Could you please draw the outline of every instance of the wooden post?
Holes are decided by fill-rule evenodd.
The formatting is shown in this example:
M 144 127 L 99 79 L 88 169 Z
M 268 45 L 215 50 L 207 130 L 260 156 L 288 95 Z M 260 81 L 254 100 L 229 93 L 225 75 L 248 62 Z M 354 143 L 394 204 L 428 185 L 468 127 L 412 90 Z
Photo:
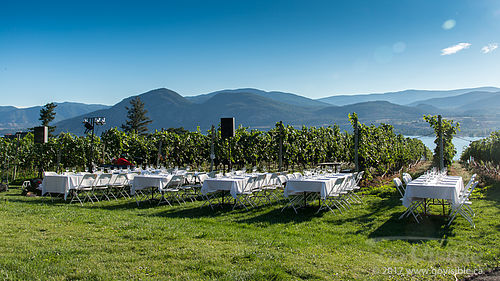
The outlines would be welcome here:
M 20 138 L 20 134 L 17 134 L 17 139 L 16 152 L 14 166 L 13 177 L 13 181 L 17 180 L 16 179 L 17 173 L 17 167 L 19 163 L 19 154 Z
M 282 172 L 282 167 L 283 147 L 283 134 L 282 125 L 282 121 L 280 121 L 279 134 L 279 168 L 279 172 Z
M 359 141 L 359 131 L 358 124 L 358 120 L 357 117 L 355 121 L 354 134 L 354 156 L 355 168 L 356 172 L 359 172 L 359 161 L 358 157 Z
M 159 164 L 161 155 L 162 145 L 162 139 L 160 139 L 158 151 L 156 164 L 156 168 L 159 168 Z
M 101 159 L 101 163 L 103 164 L 107 163 L 105 161 L 105 143 L 102 143 L 102 152 L 101 156 L 102 155 Z M 102 142 L 102 139 L 101 140 Z
M 59 146 L 57 154 L 57 160 L 56 171 L 59 172 L 61 160 L 61 149 Z
M 214 148 L 215 130 L 214 125 L 212 125 L 211 130 L 211 139 L 210 156 L 210 169 L 211 173 L 213 171 L 215 155 L 214 152 Z
M 442 116 L 440 115 L 438 115 L 438 121 L 439 139 L 439 167 L 440 171 L 444 170 L 444 153 L 443 140 L 442 121 Z

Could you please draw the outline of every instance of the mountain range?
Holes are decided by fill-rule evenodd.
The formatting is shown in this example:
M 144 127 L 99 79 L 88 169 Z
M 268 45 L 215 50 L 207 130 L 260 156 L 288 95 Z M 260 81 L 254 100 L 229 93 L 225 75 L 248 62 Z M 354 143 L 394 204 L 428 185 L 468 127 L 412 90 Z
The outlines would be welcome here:
M 138 96 L 144 103 L 149 117 L 153 122 L 149 125 L 149 130 L 183 127 L 189 130 L 195 130 L 199 127 L 203 132 L 213 125 L 218 126 L 221 117 L 235 117 L 236 123 L 247 127 L 266 130 L 273 127 L 279 121 L 295 126 L 329 126 L 337 123 L 342 129 L 351 130 L 348 114 L 356 111 L 361 122 L 367 124 L 390 123 L 398 132 L 410 135 L 426 134 L 430 132 L 428 124 L 423 121 L 422 116 L 426 114 L 441 114 L 445 117 L 461 122 L 462 134 L 473 135 L 484 135 L 500 127 L 500 89 L 492 87 L 477 88 L 442 91 L 410 90 L 380 94 L 336 96 L 315 100 L 295 94 L 275 91 L 268 92 L 251 88 L 216 91 L 211 93 L 185 97 L 171 90 L 163 88 L 152 90 L 142 94 L 126 98 L 112 106 L 73 104 L 74 110 L 65 109 L 69 103 L 58 104 L 56 111 L 56 132 L 70 132 L 80 135 L 85 131 L 82 123 L 83 117 L 101 116 L 106 118 L 108 124 L 98 127 L 97 134 L 112 127 L 120 127 L 126 120 L 127 111 L 125 107 L 130 106 L 130 100 Z M 13 107 L 0 107 L 0 113 L 9 112 L 11 127 L 22 128 L 23 125 L 38 123 L 39 107 L 30 108 L 30 115 L 18 113 L 23 117 L 18 119 L 14 112 L 26 110 Z
M 25 130 L 32 127 L 40 125 L 40 121 L 38 119 L 40 116 L 40 110 L 43 106 L 36 106 L 24 108 L 18 108 L 11 106 L 0 106 L 0 133 L 13 133 L 20 130 Z M 65 102 L 61 103 L 55 103 L 57 106 L 55 110 L 56 112 L 54 123 L 85 113 L 89 113 L 98 110 L 110 108 L 109 106 L 97 104 L 87 104 L 72 102 Z

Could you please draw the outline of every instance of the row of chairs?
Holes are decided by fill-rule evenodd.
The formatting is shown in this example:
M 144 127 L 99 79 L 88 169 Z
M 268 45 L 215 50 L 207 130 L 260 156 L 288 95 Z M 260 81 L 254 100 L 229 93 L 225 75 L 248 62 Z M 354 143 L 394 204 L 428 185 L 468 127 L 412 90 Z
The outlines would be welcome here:
M 471 178 L 468 183 L 460 193 L 459 196 L 459 203 L 450 213 L 450 219 L 448 225 L 449 227 L 458 214 L 462 215 L 471 225 L 474 228 L 476 228 L 472 218 L 476 215 L 475 214 L 471 207 L 472 203 L 470 200 L 470 196 L 478 184 L 478 181 L 476 181 L 477 174 L 474 174 Z
M 104 199 L 111 200 L 111 198 L 117 199 L 120 197 L 125 197 L 130 198 L 128 191 L 130 186 L 130 182 L 136 174 L 132 173 L 126 174 L 113 174 L 101 173 L 97 174 L 93 173 L 84 174 L 77 187 L 71 190 L 71 199 L 70 203 L 77 202 L 81 204 L 88 201 L 94 203 Z
M 273 200 L 280 201 L 276 191 L 282 187 L 284 183 L 280 177 L 280 173 L 274 173 L 269 177 L 265 174 L 249 176 L 248 177 L 242 190 L 235 196 L 233 204 L 233 209 L 240 207 L 247 209 L 250 207 L 255 207 L 264 204 L 272 204 Z M 224 200 L 224 192 L 215 192 L 208 194 L 204 197 L 205 202 L 201 207 L 208 205 L 213 209 L 213 205 L 221 203 L 221 200 Z
M 419 223 L 421 218 L 421 216 L 419 212 L 415 212 L 418 210 L 422 210 L 423 208 L 424 200 L 415 198 L 411 203 L 409 207 L 406 210 L 399 218 L 400 219 L 401 219 L 410 215 L 411 214 L 417 223 Z M 406 187 L 412 180 L 412 179 L 411 175 L 407 173 L 403 173 L 402 178 L 404 182 L 404 185 L 400 178 L 394 178 L 393 181 L 400 196 L 400 200 L 402 201 L 404 196 L 406 192 Z
M 365 171 L 362 171 L 358 173 L 356 172 L 350 175 L 336 179 L 333 186 L 326 196 L 320 200 L 320 207 L 317 212 L 319 212 L 324 209 L 328 209 L 335 214 L 334 208 L 342 214 L 342 209 L 346 210 L 350 208 L 353 203 L 362 203 L 361 199 L 355 192 L 360 189 L 359 184 Z M 289 196 L 289 202 L 283 207 L 282 211 L 290 206 L 297 214 L 297 209 L 308 201 L 316 200 L 319 196 L 319 194 L 315 193 L 300 192 L 293 195 Z M 302 177 L 300 175 L 295 174 L 295 177 Z
M 359 184 L 365 171 L 356 172 L 351 175 L 345 177 L 339 178 L 335 181 L 334 186 L 326 197 L 321 200 L 321 205 L 317 212 L 318 214 L 322 209 L 327 209 L 335 214 L 334 208 L 342 214 L 342 209 L 346 210 L 350 208 L 352 203 L 362 203 L 361 199 L 356 193 L 360 188 Z
M 183 175 L 175 175 L 170 178 L 165 186 L 159 188 L 160 197 L 158 205 L 163 204 L 167 204 L 171 207 L 173 202 L 182 203 L 186 203 L 187 200 L 193 202 L 200 196 L 200 191 L 204 180 L 210 177 L 206 174 L 201 174 L 196 176 L 191 173 Z

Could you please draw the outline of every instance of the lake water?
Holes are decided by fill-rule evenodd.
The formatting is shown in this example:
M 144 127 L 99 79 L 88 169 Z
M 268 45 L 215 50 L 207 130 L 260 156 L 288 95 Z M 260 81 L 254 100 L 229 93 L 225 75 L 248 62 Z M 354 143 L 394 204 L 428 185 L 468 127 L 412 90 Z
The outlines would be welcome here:
M 470 143 L 472 141 L 478 140 L 483 138 L 485 137 L 457 137 L 455 136 L 452 141 L 457 151 L 457 154 L 455 155 L 454 160 L 458 160 L 460 157 L 463 151 Z M 420 139 L 427 147 L 431 149 L 433 152 L 436 146 L 434 143 L 435 139 L 435 137 L 431 136 L 424 137 L 418 136 L 406 136 L 404 137 L 416 138 Z

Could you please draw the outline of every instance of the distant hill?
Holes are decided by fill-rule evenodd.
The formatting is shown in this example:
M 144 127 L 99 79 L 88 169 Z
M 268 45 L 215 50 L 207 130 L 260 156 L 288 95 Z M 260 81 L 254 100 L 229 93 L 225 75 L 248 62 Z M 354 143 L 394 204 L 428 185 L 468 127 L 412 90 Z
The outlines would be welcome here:
M 500 100 L 500 92 L 483 92 L 475 91 L 455 96 L 440 98 L 434 98 L 415 102 L 409 105 L 411 106 L 420 105 L 424 104 L 432 106 L 443 109 L 458 109 L 467 105 L 479 102 L 482 100 L 490 99 L 495 97 Z M 465 108 L 466 112 L 468 110 Z
M 428 134 L 430 130 L 429 125 L 423 121 L 423 115 L 430 114 L 434 115 L 441 114 L 445 118 L 452 119 L 461 123 L 461 133 L 471 135 L 484 135 L 500 128 L 500 89 L 491 87 L 464 89 L 448 91 L 429 91 L 411 90 L 395 93 L 349 96 L 351 103 L 342 105 L 331 105 L 289 93 L 277 92 L 267 92 L 255 89 L 226 90 L 190 97 L 184 97 L 174 91 L 163 88 L 152 90 L 139 95 L 128 97 L 113 106 L 92 105 L 65 103 L 58 105 L 57 112 L 56 132 L 71 132 L 81 136 L 85 132 L 81 121 L 85 117 L 106 117 L 107 125 L 97 127 L 97 135 L 112 127 L 119 127 L 126 122 L 126 107 L 130 106 L 130 100 L 138 96 L 145 104 L 149 118 L 153 121 L 149 126 L 149 131 L 182 127 L 189 130 L 195 130 L 199 127 L 204 133 L 212 125 L 218 126 L 221 117 L 235 117 L 236 125 L 265 130 L 274 127 L 278 120 L 293 126 L 330 126 L 336 124 L 343 129 L 352 130 L 348 117 L 349 113 L 356 112 L 360 121 L 366 124 L 388 123 L 394 126 L 397 132 L 411 135 Z M 22 124 L 26 127 L 39 123 L 38 119 L 40 107 L 20 109 L 14 107 L 2 106 L 0 110 L 4 119 L 4 126 L 13 131 Z M 383 100 L 365 101 L 365 99 L 379 99 L 394 99 L 405 104 Z M 15 120 L 12 126 L 7 120 Z M 92 106 L 97 110 L 92 111 Z M 344 97 L 339 97 L 341 101 Z
M 444 91 L 426 90 L 408 90 L 396 92 L 373 94 L 342 95 L 331 96 L 319 99 L 317 100 L 327 103 L 338 106 L 370 101 L 386 101 L 397 104 L 404 105 L 408 105 L 416 103 L 420 101 L 436 98 L 440 98 L 459 95 L 471 92 L 496 92 L 500 91 L 500 88 L 490 87 L 482 87 L 478 88 L 462 89 Z
M 126 107 L 130 107 L 130 100 L 139 97 L 145 104 L 145 108 L 148 112 L 147 116 L 153 121 L 148 128 L 153 129 L 157 129 L 173 127 L 181 127 L 186 123 L 191 107 L 194 104 L 175 92 L 167 89 L 162 88 L 154 90 L 138 95 L 126 98 L 109 108 L 78 116 L 61 121 L 56 124 L 57 127 L 56 132 L 71 132 L 80 135 L 85 131 L 81 121 L 84 117 L 106 117 L 106 125 L 96 127 L 98 130 L 103 131 L 113 127 L 121 127 L 125 123 L 127 112 Z
M 295 94 L 276 91 L 271 91 L 269 92 L 251 88 L 246 88 L 242 89 L 223 90 L 214 92 L 208 94 L 204 94 L 196 96 L 191 96 L 185 97 L 189 100 L 195 103 L 201 104 L 209 99 L 214 96 L 221 93 L 244 94 L 253 94 L 257 95 L 287 104 L 294 105 L 309 107 L 322 107 L 329 106 L 329 104 L 324 102 L 308 98 Z
M 13 133 L 20 130 L 24 130 L 41 124 L 39 120 L 41 106 L 37 106 L 25 108 L 18 108 L 11 106 L 0 106 L 0 132 L 4 134 L 9 133 Z M 109 106 L 97 104 L 87 104 L 71 102 L 64 102 L 62 103 L 56 103 L 57 105 L 55 110 L 56 114 L 54 121 L 55 122 L 61 121 L 78 115 L 102 109 L 110 108 Z
M 466 115 L 475 116 L 494 115 L 500 117 L 500 92 L 482 99 L 474 100 L 476 101 L 471 101 L 463 105 L 456 110 L 462 112 Z
M 199 126 L 205 131 L 212 125 L 218 126 L 221 117 L 235 117 L 237 123 L 245 126 L 262 127 L 274 126 L 274 123 L 280 120 L 293 121 L 299 116 L 306 116 L 309 110 L 294 106 L 251 93 L 238 93 L 224 92 L 216 93 L 202 103 L 196 104 L 170 90 L 161 88 L 137 96 L 144 102 L 148 117 L 154 121 L 149 125 L 150 130 L 175 127 L 183 127 L 190 130 L 194 130 Z M 99 116 L 106 117 L 107 123 L 98 130 L 104 130 L 114 127 L 120 127 L 126 121 L 126 106 L 130 106 L 129 101 L 136 96 L 125 99 L 108 109 L 97 111 L 93 113 L 65 120 L 56 124 L 58 131 L 67 131 L 82 134 L 84 129 L 80 121 L 86 116 Z
M 343 106 L 314 107 L 294 105 L 278 101 L 265 96 L 246 92 L 230 92 L 223 91 L 213 94 L 203 102 L 195 103 L 168 89 L 158 89 L 138 95 L 145 104 L 149 117 L 154 121 L 149 125 L 149 130 L 174 127 L 183 127 L 190 130 L 194 130 L 199 126 L 204 132 L 212 125 L 218 126 L 221 117 L 235 117 L 236 125 L 241 124 L 246 127 L 265 129 L 274 127 L 275 123 L 279 121 L 296 126 L 325 126 L 337 124 L 348 130 L 349 126 L 348 113 L 356 112 L 362 122 L 377 124 L 381 122 L 392 123 L 411 122 L 417 120 L 421 120 L 426 111 L 418 108 L 398 105 L 383 101 L 366 102 Z M 131 97 L 123 100 L 109 109 L 102 110 L 86 115 L 107 117 L 107 124 L 99 128 L 100 132 L 112 127 L 119 127 L 126 121 L 126 112 L 125 107 L 129 105 Z M 86 116 L 79 116 L 57 123 L 57 130 L 82 134 L 84 130 L 81 121 Z

